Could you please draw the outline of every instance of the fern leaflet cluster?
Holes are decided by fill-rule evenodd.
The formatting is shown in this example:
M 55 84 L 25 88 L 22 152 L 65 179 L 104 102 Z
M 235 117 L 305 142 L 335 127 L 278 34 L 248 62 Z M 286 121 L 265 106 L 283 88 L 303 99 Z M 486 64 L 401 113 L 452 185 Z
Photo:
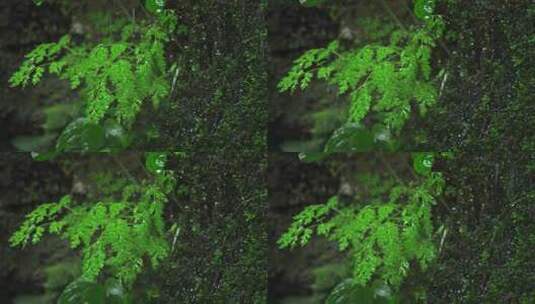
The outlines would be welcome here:
M 350 204 L 342 204 L 336 195 L 323 204 L 309 206 L 295 216 L 292 224 L 279 240 L 278 245 L 282 248 L 290 248 L 307 245 L 314 233 L 336 242 L 340 251 L 348 251 L 353 264 L 353 280 L 356 284 L 365 285 L 373 278 L 377 277 L 393 286 L 399 286 L 407 273 L 411 262 L 416 261 L 423 270 L 435 257 L 435 247 L 433 241 L 433 229 L 431 215 L 431 208 L 436 202 L 436 197 L 440 195 L 444 186 L 444 181 L 440 173 L 430 172 L 424 179 L 405 185 L 392 182 L 378 184 L 372 189 L 375 194 L 370 197 L 368 202 L 354 202 Z
M 150 99 L 155 108 L 169 94 L 170 86 L 165 54 L 165 47 L 176 27 L 177 21 L 175 14 L 169 10 L 163 10 L 158 15 L 155 22 L 143 21 L 131 23 L 123 19 L 114 20 L 107 37 L 96 44 L 86 43 L 76 45 L 67 34 L 57 42 L 41 44 L 25 56 L 25 60 L 17 71 L 10 78 L 10 85 L 26 87 L 29 83 L 37 85 L 46 71 L 61 78 L 68 81 L 72 89 L 79 89 L 81 98 L 85 111 L 85 115 L 91 123 L 98 123 L 105 118 L 113 118 L 126 127 L 131 126 L 145 101 Z
M 414 103 L 422 115 L 426 113 L 427 109 L 435 103 L 437 99 L 436 89 L 431 77 L 431 68 L 430 64 L 431 52 L 437 38 L 441 36 L 443 29 L 443 23 L 439 16 L 429 16 L 424 27 L 394 30 L 390 34 L 390 38 L 387 43 L 375 42 L 356 48 L 343 48 L 337 39 L 324 48 L 309 50 L 297 59 L 288 73 L 280 82 L 278 86 L 280 91 L 294 91 L 298 89 L 306 89 L 314 78 L 325 82 L 336 87 L 339 95 L 347 94 L 349 101 L 349 108 L 347 122 L 352 123 L 363 124 L 365 118 L 369 117 L 372 122 L 386 126 L 396 133 L 400 131 L 410 116 Z
M 110 182 L 109 195 L 96 202 L 74 202 L 68 194 L 57 202 L 43 204 L 27 215 L 25 220 L 10 239 L 11 246 L 24 246 L 30 243 L 35 244 L 40 241 L 44 233 L 55 234 L 68 241 L 72 248 L 82 248 L 82 278 L 95 282 L 105 269 L 127 285 L 131 285 L 148 261 L 154 268 L 168 255 L 169 245 L 166 238 L 163 212 L 168 195 L 176 187 L 172 171 L 162 169 L 150 179 L 137 182 L 122 179 L 113 182 L 103 177 L 102 181 Z

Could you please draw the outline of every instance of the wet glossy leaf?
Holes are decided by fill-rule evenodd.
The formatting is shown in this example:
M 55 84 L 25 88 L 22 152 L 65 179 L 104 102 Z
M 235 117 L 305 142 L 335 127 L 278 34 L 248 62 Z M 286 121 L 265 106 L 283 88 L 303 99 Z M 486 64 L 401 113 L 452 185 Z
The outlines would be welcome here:
M 106 147 L 107 148 L 114 151 L 118 151 L 123 150 L 129 146 L 131 142 L 131 137 L 120 124 L 111 120 L 109 120 L 104 123 L 104 127 Z
M 45 161 L 50 160 L 54 158 L 58 155 L 58 152 L 55 150 L 49 150 L 51 151 L 41 152 L 37 152 L 33 151 L 31 152 L 31 156 L 34 160 L 39 161 Z
M 163 0 L 146 0 L 145 3 L 145 8 L 150 12 L 154 14 L 160 13 L 164 8 L 165 6 L 165 1 Z
M 128 294 L 127 294 L 123 285 L 118 279 L 111 278 L 106 281 L 105 285 L 106 291 L 106 303 L 111 304 L 126 304 L 132 302 Z
M 393 304 L 398 303 L 397 297 L 393 296 L 389 287 L 385 283 L 376 282 L 369 287 L 364 287 L 359 285 L 355 285 L 351 279 L 346 279 L 335 287 L 326 300 L 325 304 Z
M 147 154 L 146 152 L 146 157 L 145 166 L 148 171 L 155 174 L 159 174 L 164 170 L 167 158 L 167 153 L 159 152 L 148 152 Z
M 373 290 L 364 287 L 358 286 L 354 286 L 351 279 L 346 279 L 341 283 L 337 285 L 328 297 L 325 304 L 336 304 L 365 303 L 373 303 Z
M 320 161 L 324 159 L 328 154 L 324 152 L 302 152 L 298 154 L 299 159 L 303 162 L 307 163 Z
M 434 157 L 433 153 L 427 152 L 418 152 L 413 154 L 413 167 L 416 172 L 421 175 L 427 176 L 431 173 L 432 165 L 433 165 Z
M 346 124 L 346 125 L 335 131 L 331 137 L 327 142 L 325 146 L 324 151 L 328 153 L 339 152 L 360 152 L 369 151 L 373 148 L 374 142 L 374 138 L 372 134 L 368 131 L 361 127 L 355 124 Z
M 435 0 L 415 0 L 414 9 L 415 16 L 422 20 L 425 20 L 429 18 L 433 13 L 435 5 Z
M 372 288 L 374 291 L 374 297 L 377 298 L 382 298 L 389 299 L 393 297 L 392 292 L 392 290 L 389 285 L 383 282 L 377 281 L 372 284 Z
M 101 126 L 88 122 L 88 120 L 84 118 L 79 118 L 68 125 L 57 140 L 56 149 L 59 151 L 69 152 L 67 151 L 86 152 L 98 152 L 105 142 L 105 131 Z
M 371 132 L 374 138 L 374 149 L 379 150 L 384 150 L 393 152 L 399 150 L 400 146 L 399 142 L 393 135 L 390 129 L 386 126 L 382 124 L 376 124 L 372 127 Z
M 69 121 L 72 117 L 76 110 L 76 106 L 72 104 L 55 104 L 44 109 L 43 112 L 45 116 L 45 121 L 42 126 L 44 130 L 56 130 L 61 128 L 65 126 Z
M 98 304 L 102 304 L 106 303 L 106 294 L 105 287 L 99 284 L 85 280 L 80 279 L 73 282 L 67 286 L 61 295 L 58 300 L 58 304 L 76 304 L 85 303 Z

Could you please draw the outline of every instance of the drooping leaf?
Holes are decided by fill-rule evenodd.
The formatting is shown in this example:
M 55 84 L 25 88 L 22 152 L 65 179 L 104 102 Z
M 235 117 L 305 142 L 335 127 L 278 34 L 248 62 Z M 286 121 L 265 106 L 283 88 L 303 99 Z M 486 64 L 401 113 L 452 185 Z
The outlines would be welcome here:
M 328 153 L 341 152 L 362 152 L 371 150 L 373 148 L 374 140 L 373 135 L 369 131 L 358 125 L 350 123 L 345 125 L 334 132 L 327 142 L 325 146 L 324 151 Z
M 101 304 L 106 304 L 106 292 L 105 287 L 97 283 L 82 279 L 78 279 L 67 286 L 60 296 L 58 300 L 58 304 L 78 304 L 82 303 Z
M 125 291 L 124 287 L 119 280 L 112 278 L 108 279 L 105 284 L 102 284 L 79 278 L 68 285 L 67 286 L 58 299 L 58 304 L 81 304 L 85 303 L 92 304 L 127 304 L 132 302 L 129 296 Z
M 111 120 L 107 120 L 104 124 L 105 138 L 105 143 L 106 141 L 105 147 L 113 151 L 120 151 L 125 149 L 131 144 L 132 138 L 128 132 L 121 125 L 115 121 Z
M 51 149 L 51 150 L 43 152 L 39 152 L 33 151 L 31 153 L 32 160 L 33 159 L 37 161 L 47 161 L 52 159 L 56 157 L 59 153 L 59 152 L 54 149 Z
M 327 153 L 323 152 L 302 152 L 298 154 L 299 159 L 303 162 L 308 163 L 320 161 L 326 157 L 327 155 Z
M 71 152 L 97 152 L 105 144 L 105 131 L 101 126 L 90 122 L 85 118 L 79 118 L 68 125 L 63 131 L 57 141 L 56 146 L 57 151 Z
M 399 140 L 396 139 L 393 135 L 390 128 L 382 124 L 375 124 L 371 130 L 372 135 L 373 133 L 374 143 L 374 149 L 381 150 L 391 151 L 391 152 L 399 150 L 400 144 Z
M 337 285 L 332 291 L 325 302 L 325 304 L 391 304 L 398 303 L 397 298 L 392 295 L 390 289 L 387 285 L 376 282 L 369 287 L 364 287 L 353 283 L 352 279 L 346 279 Z
M 76 106 L 72 104 L 55 104 L 44 109 L 43 112 L 45 115 L 45 121 L 42 126 L 44 130 L 54 130 L 59 129 L 63 127 L 67 124 L 74 114 L 76 110 Z
M 127 304 L 132 302 L 129 295 L 126 291 L 123 285 L 120 280 L 113 278 L 109 278 L 111 279 L 106 280 L 105 286 L 106 292 L 106 304 Z

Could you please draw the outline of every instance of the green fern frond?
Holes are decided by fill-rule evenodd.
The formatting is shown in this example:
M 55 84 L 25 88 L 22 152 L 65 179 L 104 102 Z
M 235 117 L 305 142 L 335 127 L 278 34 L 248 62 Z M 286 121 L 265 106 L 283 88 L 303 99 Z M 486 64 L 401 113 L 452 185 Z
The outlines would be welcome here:
M 431 217 L 431 208 L 435 203 L 435 197 L 441 194 L 444 184 L 443 179 L 439 173 L 433 172 L 419 182 L 408 185 L 398 185 L 390 183 L 383 185 L 373 182 L 368 185 L 374 188 L 386 188 L 376 191 L 372 191 L 372 201 L 366 204 L 354 204 L 341 206 L 336 196 L 324 204 L 308 206 L 293 218 L 293 222 L 287 231 L 278 240 L 279 247 L 283 248 L 307 245 L 314 233 L 337 243 L 340 251 L 350 250 L 353 266 L 353 279 L 356 284 L 366 285 L 374 275 L 394 286 L 399 286 L 408 273 L 410 263 L 416 261 L 423 270 L 435 257 L 435 248 L 432 238 L 434 232 Z M 379 201 L 385 192 L 389 198 L 388 202 Z
M 113 39 L 114 33 L 110 32 L 108 37 L 93 45 L 89 44 L 75 45 L 67 34 L 56 42 L 41 44 L 27 54 L 23 63 L 10 79 L 11 86 L 26 86 L 30 82 L 34 85 L 38 84 L 46 72 L 56 75 L 61 79 L 69 81 L 71 88 L 80 90 L 85 111 L 85 116 L 91 123 L 98 123 L 106 118 L 113 118 L 128 128 L 133 124 L 144 102 L 150 100 L 155 108 L 170 93 L 170 83 L 166 76 L 168 70 L 165 51 L 165 45 L 176 27 L 177 19 L 172 11 L 164 10 L 158 14 L 157 18 L 152 22 L 143 21 L 136 24 L 126 24 L 121 18 L 111 24 L 122 24 L 122 27 L 111 26 L 122 35 L 120 39 Z
M 123 179 L 111 180 L 111 176 L 99 175 L 102 183 L 109 183 L 103 187 L 112 189 L 107 198 L 96 202 L 74 203 L 68 195 L 56 203 L 43 204 L 27 215 L 26 219 L 10 239 L 11 246 L 24 246 L 29 242 L 34 244 L 40 241 L 45 232 L 58 235 L 69 242 L 71 248 L 80 248 L 82 253 L 82 276 L 86 279 L 96 281 L 106 268 L 126 285 L 131 285 L 144 267 L 144 258 L 148 259 L 154 268 L 169 254 L 169 245 L 165 235 L 164 208 L 168 195 L 175 187 L 175 182 L 171 171 L 162 169 L 155 173 L 152 179 L 137 183 L 129 182 Z M 165 166 L 165 161 L 161 166 Z
M 395 133 L 399 133 L 409 119 L 414 108 L 418 108 L 420 115 L 425 115 L 428 109 L 436 102 L 437 96 L 436 89 L 431 78 L 431 50 L 443 29 L 442 20 L 436 16 L 429 16 L 423 28 L 411 28 L 407 30 L 393 30 L 388 25 L 383 36 L 390 32 L 390 43 L 374 42 L 358 48 L 343 50 L 337 41 L 333 41 L 327 48 L 309 50 L 296 60 L 288 73 L 279 83 L 278 87 L 280 91 L 288 91 L 293 92 L 298 88 L 302 90 L 306 89 L 314 79 L 322 80 L 336 87 L 340 95 L 349 94 L 349 110 L 348 121 L 359 124 L 363 122 L 366 117 L 373 116 L 375 121 L 387 126 Z

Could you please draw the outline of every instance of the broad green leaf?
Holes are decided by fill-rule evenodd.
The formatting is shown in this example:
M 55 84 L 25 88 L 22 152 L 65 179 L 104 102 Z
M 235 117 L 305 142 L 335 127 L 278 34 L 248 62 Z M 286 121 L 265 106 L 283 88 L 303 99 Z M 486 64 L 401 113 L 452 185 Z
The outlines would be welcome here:
M 390 128 L 382 124 L 374 124 L 371 130 L 372 135 L 373 133 L 374 143 L 374 149 L 380 150 L 384 150 L 392 152 L 399 150 L 400 146 L 400 143 L 393 135 Z
M 320 161 L 324 159 L 327 155 L 327 153 L 323 152 L 302 152 L 298 154 L 299 159 L 303 162 L 307 163 Z
M 328 153 L 341 152 L 357 152 L 370 151 L 373 147 L 374 143 L 374 139 L 372 134 L 360 126 L 355 124 L 347 124 L 334 132 L 327 142 L 325 146 L 324 151 Z
M 114 278 L 109 278 L 111 279 L 106 280 L 105 286 L 106 290 L 106 304 L 124 304 L 131 303 L 131 300 L 128 294 L 126 293 L 125 288 L 121 282 L 121 281 Z
M 346 279 L 336 286 L 330 294 L 324 304 L 348 304 L 359 303 L 364 304 L 373 303 L 373 291 L 369 288 L 354 285 L 352 279 Z
M 59 153 L 55 150 L 49 150 L 51 151 L 42 152 L 38 152 L 32 151 L 31 154 L 32 159 L 36 160 L 37 161 L 45 161 L 50 160 L 56 157 Z
M 67 286 L 61 295 L 58 300 L 58 304 L 80 304 L 84 303 L 97 304 L 106 304 L 106 292 L 105 287 L 99 284 L 89 281 L 81 279 L 78 279 Z
M 102 148 L 105 142 L 105 133 L 103 128 L 96 124 L 91 123 L 85 118 L 79 118 L 68 125 L 64 130 L 58 139 L 56 146 L 56 150 L 66 152 L 70 151 L 81 152 L 97 152 Z
M 59 261 L 51 265 L 44 267 L 44 272 L 46 275 L 46 279 L 43 285 L 47 289 L 52 290 L 60 288 L 64 288 L 68 284 L 80 276 L 80 261 L 76 258 L 67 258 Z
M 49 106 L 44 109 L 43 112 L 45 115 L 45 121 L 42 126 L 44 130 L 54 130 L 59 129 L 65 126 L 72 117 L 76 111 L 77 107 L 73 104 L 54 104 L 56 105 Z
M 336 286 L 330 294 L 324 304 L 393 304 L 398 303 L 397 297 L 392 295 L 390 287 L 383 283 L 375 282 L 369 287 L 364 287 L 356 284 L 350 279 L 346 279 Z
M 104 124 L 105 139 L 106 143 L 106 148 L 114 151 L 118 151 L 123 150 L 129 146 L 131 142 L 131 136 L 120 124 L 115 121 L 111 120 L 107 120 Z

